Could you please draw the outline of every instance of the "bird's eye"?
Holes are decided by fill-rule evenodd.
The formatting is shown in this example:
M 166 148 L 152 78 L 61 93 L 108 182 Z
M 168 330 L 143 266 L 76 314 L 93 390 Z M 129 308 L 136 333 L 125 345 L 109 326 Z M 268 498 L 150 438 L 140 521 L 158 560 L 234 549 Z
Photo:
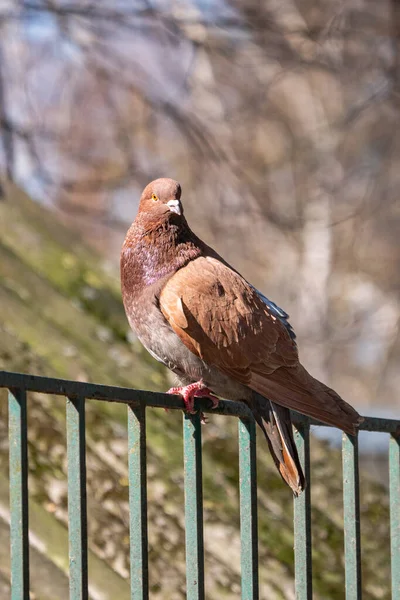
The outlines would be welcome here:
M 158 199 L 157 195 L 153 193 L 152 196 L 152 200 L 154 201 L 158 201 Z

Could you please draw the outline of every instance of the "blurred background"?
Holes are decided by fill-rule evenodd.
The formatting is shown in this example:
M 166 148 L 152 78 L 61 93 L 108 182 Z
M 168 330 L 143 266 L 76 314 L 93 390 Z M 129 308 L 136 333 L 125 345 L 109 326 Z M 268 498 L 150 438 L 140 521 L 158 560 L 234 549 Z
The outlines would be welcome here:
M 0 7 L 0 334 L 0 368 L 157 390 L 169 388 L 168 374 L 140 348 L 127 326 L 120 299 L 118 266 L 120 246 L 136 211 L 142 188 L 151 180 L 164 175 L 181 181 L 186 215 L 194 230 L 264 293 L 287 311 L 298 337 L 301 360 L 314 375 L 333 387 L 363 414 L 399 417 L 400 206 L 397 195 L 400 178 L 399 108 L 400 102 L 400 5 L 398 0 L 352 0 L 208 1 L 2 0 Z M 128 598 L 128 524 L 125 411 L 91 402 L 88 408 L 88 474 L 90 514 L 91 592 L 93 598 Z M 67 598 L 66 504 L 64 402 L 34 395 L 30 405 L 30 479 L 32 524 L 37 542 L 31 550 L 37 564 L 31 585 L 37 599 Z M 153 410 L 149 419 L 150 574 L 153 598 L 184 598 L 181 416 Z M 214 416 L 204 431 L 207 598 L 239 598 L 240 584 L 235 424 Z M 343 576 L 340 453 L 335 449 L 340 436 L 321 441 L 327 430 L 317 429 L 313 445 L 315 598 L 343 598 Z M 361 435 L 363 458 L 362 482 L 364 598 L 390 598 L 386 484 L 386 436 Z M 260 511 L 261 597 L 293 599 L 293 569 L 290 495 L 274 472 L 264 446 L 260 452 Z M 0 439 L 0 531 L 8 535 L 6 402 L 1 402 Z M 5 555 L 0 563 L 0 589 L 7 598 L 9 573 Z

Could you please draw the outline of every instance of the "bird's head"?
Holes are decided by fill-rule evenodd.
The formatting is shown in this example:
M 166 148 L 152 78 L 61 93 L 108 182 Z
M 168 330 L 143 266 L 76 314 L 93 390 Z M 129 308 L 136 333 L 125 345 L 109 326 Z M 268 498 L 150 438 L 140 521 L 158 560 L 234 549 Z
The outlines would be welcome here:
M 126 235 L 121 254 L 121 269 L 124 285 L 133 290 L 135 286 L 139 290 L 181 267 L 189 261 L 200 255 L 202 251 L 199 246 L 200 242 L 190 229 L 183 214 L 183 208 L 180 200 L 181 194 L 181 187 L 177 181 L 167 178 L 160 178 L 149 183 L 145 188 L 141 196 L 137 215 Z
M 183 208 L 180 200 L 181 194 L 181 186 L 177 181 L 167 178 L 161 178 L 153 181 L 146 186 L 141 196 L 139 207 L 139 214 L 154 222 L 163 221 L 168 218 L 173 217 L 173 221 L 179 221 L 183 216 Z

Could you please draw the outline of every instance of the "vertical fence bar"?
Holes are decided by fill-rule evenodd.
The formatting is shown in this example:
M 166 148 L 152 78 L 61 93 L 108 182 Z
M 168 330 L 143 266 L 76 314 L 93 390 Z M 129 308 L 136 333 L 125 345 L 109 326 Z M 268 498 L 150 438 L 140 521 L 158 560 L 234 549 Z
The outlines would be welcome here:
M 256 461 L 256 429 L 254 419 L 239 419 L 238 424 L 239 454 L 240 500 L 240 523 L 241 545 L 241 575 L 242 589 L 241 594 L 242 600 L 258 600 L 259 596 L 258 573 L 258 531 L 257 508 L 257 484 Z
M 391 435 L 389 443 L 389 479 L 390 501 L 390 516 L 391 538 L 391 570 L 392 592 L 392 600 L 400 600 L 400 436 Z
M 344 534 L 345 556 L 345 578 L 346 600 L 361 600 L 361 556 L 360 533 L 360 513 L 359 490 L 358 447 L 358 437 L 343 433 L 342 451 L 343 463 L 343 485 L 344 507 Z
M 295 569 L 295 590 L 296 600 L 312 600 L 312 551 L 311 528 L 311 492 L 310 469 L 310 424 L 306 422 L 296 425 L 294 437 L 301 465 L 305 476 L 306 484 L 305 490 L 296 498 L 294 498 L 294 547 Z
M 146 465 L 146 420 L 145 405 L 141 403 L 139 407 L 127 406 L 128 416 L 128 455 L 130 522 L 130 560 L 131 600 L 147 600 L 149 596 L 148 577 L 148 542 L 147 519 L 147 488 Z
M 87 554 L 87 513 L 86 490 L 85 426 L 85 398 L 68 398 L 66 404 L 67 434 L 68 482 L 68 509 L 69 531 L 69 559 L 70 581 L 70 600 L 88 600 L 88 577 Z
M 202 476 L 201 441 L 201 431 L 200 412 L 193 415 L 184 414 L 183 430 L 184 446 L 185 503 L 186 560 L 187 600 L 204 600 L 205 596 L 204 585 L 204 556 L 203 523 Z
M 29 552 L 28 517 L 28 494 L 27 471 L 28 462 L 27 449 L 27 422 L 26 391 L 22 389 L 14 389 L 9 391 L 9 453 L 10 475 L 10 533 L 11 555 L 11 600 L 29 600 Z

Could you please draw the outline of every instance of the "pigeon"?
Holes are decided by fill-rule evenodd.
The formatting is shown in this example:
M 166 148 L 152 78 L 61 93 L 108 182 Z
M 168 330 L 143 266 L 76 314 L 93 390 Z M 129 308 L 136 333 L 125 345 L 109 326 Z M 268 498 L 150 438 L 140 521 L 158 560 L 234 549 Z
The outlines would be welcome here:
M 261 293 L 190 229 L 183 212 L 180 184 L 172 179 L 160 178 L 148 184 L 141 195 L 137 216 L 128 231 L 121 252 L 121 284 L 123 303 L 130 326 L 151 355 L 166 366 L 176 375 L 179 385 L 167 392 L 182 395 L 187 413 L 193 413 L 195 397 L 209 397 L 215 407 L 220 398 L 246 403 L 265 436 L 274 461 L 281 476 L 297 497 L 306 484 L 294 441 L 290 409 L 341 429 L 354 436 L 362 417 L 333 390 L 311 376 L 300 363 L 295 334 L 289 322 L 287 313 Z

